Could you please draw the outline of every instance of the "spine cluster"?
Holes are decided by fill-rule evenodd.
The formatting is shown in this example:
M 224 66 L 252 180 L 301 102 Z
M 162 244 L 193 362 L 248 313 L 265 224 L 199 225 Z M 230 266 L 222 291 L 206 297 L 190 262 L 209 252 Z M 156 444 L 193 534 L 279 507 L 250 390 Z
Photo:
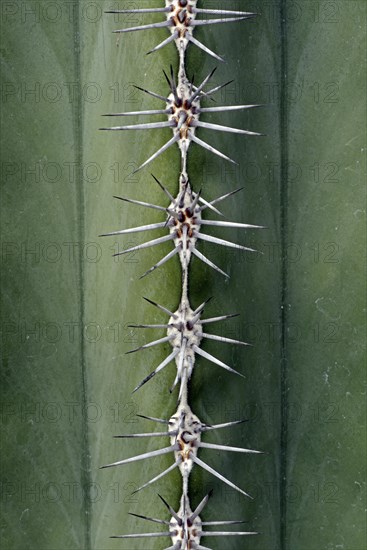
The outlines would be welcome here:
M 201 522 L 200 515 L 210 495 L 206 495 L 193 512 L 189 496 L 189 475 L 196 464 L 247 497 L 251 496 L 227 479 L 200 458 L 200 448 L 241 453 L 260 453 L 254 450 L 202 442 L 205 432 L 240 424 L 242 420 L 210 426 L 202 422 L 192 411 L 189 404 L 189 386 L 197 357 L 203 357 L 218 366 L 241 377 L 242 374 L 201 348 L 202 339 L 211 339 L 229 344 L 247 346 L 244 342 L 207 333 L 204 326 L 233 318 L 233 313 L 211 318 L 203 318 L 206 301 L 194 309 L 189 300 L 189 266 L 194 256 L 224 276 L 229 276 L 198 249 L 202 240 L 224 246 L 254 252 L 251 248 L 209 235 L 205 231 L 206 226 L 258 229 L 262 226 L 205 218 L 204 213 L 222 215 L 216 205 L 240 190 L 229 192 L 209 202 L 202 196 L 194 176 L 192 184 L 188 172 L 188 152 L 191 141 L 231 163 L 236 162 L 198 137 L 202 128 L 217 131 L 259 136 L 255 132 L 204 122 L 201 117 L 206 113 L 251 109 L 258 105 L 201 106 L 207 99 L 227 84 L 209 88 L 215 68 L 198 86 L 187 77 L 185 56 L 189 43 L 197 46 L 216 59 L 222 61 L 221 57 L 193 37 L 196 26 L 217 24 L 250 19 L 256 15 L 248 12 L 199 8 L 197 0 L 165 0 L 165 7 L 128 10 L 112 10 L 108 13 L 162 13 L 165 17 L 164 21 L 113 31 L 120 33 L 145 30 L 158 27 L 167 27 L 170 36 L 155 47 L 151 53 L 172 42 L 176 44 L 179 56 L 179 69 L 176 77 L 172 68 L 165 75 L 168 87 L 166 98 L 149 90 L 141 90 L 161 102 L 161 109 L 123 113 L 112 113 L 105 116 L 136 116 L 140 115 L 165 116 L 163 121 L 123 126 L 114 126 L 103 130 L 121 131 L 172 128 L 172 138 L 140 166 L 138 171 L 154 160 L 171 146 L 177 144 L 180 152 L 181 164 L 176 198 L 156 179 L 168 202 L 168 207 L 121 197 L 117 198 L 145 208 L 162 211 L 162 222 L 112 232 L 105 235 L 123 235 L 136 232 L 153 232 L 157 229 L 166 228 L 166 235 L 148 240 L 143 244 L 118 253 L 123 254 L 172 241 L 172 250 L 141 276 L 146 276 L 175 256 L 179 257 L 182 274 L 182 288 L 180 302 L 176 311 L 170 311 L 164 306 L 148 300 L 168 316 L 162 325 L 133 325 L 137 328 L 165 329 L 167 335 L 128 353 L 169 342 L 173 351 L 133 390 L 136 391 L 174 360 L 178 369 L 170 392 L 178 385 L 178 407 L 170 419 L 144 418 L 165 425 L 167 431 L 132 435 L 119 437 L 152 437 L 166 434 L 170 439 L 167 447 L 109 464 L 102 468 L 117 466 L 169 453 L 173 453 L 173 462 L 170 467 L 137 489 L 141 490 L 175 469 L 179 468 L 182 478 L 182 494 L 177 512 L 161 497 L 171 516 L 169 521 L 140 516 L 145 519 L 166 525 L 166 532 L 119 535 L 113 538 L 130 538 L 160 536 L 171 538 L 171 545 L 167 550 L 195 550 L 206 549 L 201 544 L 202 536 L 243 536 L 257 534 L 249 531 L 218 531 L 206 530 L 206 526 L 229 525 L 243 523 L 235 520 L 231 521 Z

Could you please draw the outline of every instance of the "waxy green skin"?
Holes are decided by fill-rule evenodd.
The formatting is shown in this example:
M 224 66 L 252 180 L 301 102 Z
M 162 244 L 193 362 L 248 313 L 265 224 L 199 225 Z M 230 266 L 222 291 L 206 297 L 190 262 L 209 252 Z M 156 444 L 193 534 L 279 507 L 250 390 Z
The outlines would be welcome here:
M 206 342 L 203 348 L 246 373 L 246 384 L 203 360 L 198 363 L 191 389 L 192 409 L 208 424 L 245 417 L 251 420 L 229 432 L 210 433 L 210 441 L 266 449 L 267 457 L 244 457 L 247 467 L 239 470 L 237 455 L 219 452 L 215 465 L 211 451 L 202 450 L 202 457 L 257 498 L 250 502 L 198 468 L 193 469 L 190 490 L 194 507 L 211 486 L 215 491 L 203 513 L 206 520 L 238 516 L 263 534 L 246 539 L 247 549 L 278 548 L 312 550 L 346 544 L 354 548 L 365 548 L 363 521 L 360 459 L 365 456 L 362 361 L 364 340 L 362 302 L 365 277 L 357 265 L 364 254 L 364 179 L 360 167 L 365 103 L 362 55 L 365 51 L 364 2 L 334 3 L 338 12 L 331 22 L 328 3 L 313 3 L 296 15 L 294 1 L 263 7 L 261 17 L 246 24 L 247 32 L 236 33 L 236 24 L 196 29 L 196 37 L 230 61 L 217 69 L 218 82 L 236 79 L 220 103 L 262 103 L 270 106 L 247 114 L 227 114 L 221 123 L 265 132 L 269 137 L 245 141 L 236 136 L 213 134 L 213 144 L 241 163 L 237 170 L 192 144 L 189 157 L 189 173 L 198 175 L 204 198 L 215 198 L 227 190 L 244 187 L 243 192 L 222 208 L 227 219 L 267 225 L 266 236 L 255 231 L 246 243 L 265 253 L 249 259 L 208 243 L 202 251 L 232 276 L 229 287 L 221 276 L 193 259 L 189 285 L 193 308 L 212 296 L 205 313 L 209 318 L 220 312 L 244 312 L 223 335 L 251 341 L 255 347 L 246 349 Z M 172 455 L 116 469 L 98 470 L 102 463 L 148 450 L 141 441 L 132 440 L 129 449 L 114 434 L 153 431 L 151 423 L 134 415 L 140 413 L 169 419 L 172 410 L 166 383 L 175 378 L 175 365 L 132 397 L 131 390 L 165 357 L 171 346 L 125 357 L 127 351 L 156 337 L 154 332 L 144 335 L 120 323 L 166 322 L 167 317 L 140 298 L 147 295 L 147 279 L 138 279 L 171 245 L 113 260 L 117 242 L 96 239 L 104 231 L 147 223 L 147 211 L 113 200 L 113 194 L 161 203 L 163 194 L 150 176 L 151 170 L 174 194 L 180 165 L 178 149 L 167 151 L 145 175 L 130 173 L 172 135 L 171 130 L 102 136 L 96 130 L 106 122 L 101 113 L 160 107 L 133 89 L 131 83 L 167 94 L 162 68 L 168 69 L 177 52 L 172 44 L 150 56 L 141 55 L 167 36 L 166 28 L 117 38 L 110 35 L 111 23 L 102 14 L 106 2 L 96 1 L 102 16 L 94 22 L 85 16 L 86 7 L 81 1 L 73 19 L 63 10 L 61 19 L 22 17 L 20 2 L 12 3 L 18 14 L 0 19 L 4 80 L 15 87 L 1 111 L 6 130 L 1 137 L 3 160 L 18 173 L 2 178 L 3 240 L 36 250 L 35 256 L 7 255 L 2 265 L 2 313 L 5 326 L 19 331 L 4 339 L 1 402 L 11 406 L 2 425 L 3 477 L 18 492 L 2 501 L 2 541 L 8 549 L 33 548 L 147 549 L 147 540 L 109 541 L 129 512 L 169 517 L 157 490 L 175 507 L 179 501 L 180 474 L 175 472 L 144 493 L 130 496 L 136 486 L 170 464 Z M 152 275 L 150 297 L 174 310 L 180 300 L 180 262 L 173 261 Z M 286 296 L 281 310 L 281 207 L 288 212 Z M 199 82 L 217 63 L 193 46 L 188 52 L 188 64 Z M 280 409 L 288 415 L 286 481 L 280 476 Z M 287 528 L 287 539 L 280 546 L 280 485 L 286 484 L 289 505 L 282 522 Z M 65 253 L 58 262 L 42 260 L 42 252 L 49 243 L 61 244 Z M 280 311 L 288 314 L 288 347 L 280 354 Z M 55 90 L 48 83 L 66 83 L 61 99 L 52 103 L 41 96 Z M 288 135 L 280 147 L 280 100 L 283 96 Z M 208 540 L 210 547 L 231 550 L 236 540 Z M 280 151 L 288 148 L 289 175 L 280 173 Z M 138 235 L 118 240 L 121 248 L 144 242 Z M 144 529 L 142 519 L 129 518 L 129 533 Z M 49 328 L 48 338 L 31 334 L 38 322 Z M 280 393 L 280 367 L 287 367 L 286 394 Z M 241 243 L 242 231 L 228 230 L 225 238 Z M 286 85 L 282 90 L 281 59 L 287 58 Z M 51 4 L 28 1 L 27 7 L 53 9 Z M 149 539 L 149 548 L 161 549 L 163 539 Z M 63 330 L 61 340 L 52 333 L 55 322 Z M 62 169 L 56 182 L 52 165 L 52 161 Z M 161 221 L 160 213 L 151 212 L 150 223 Z M 24 99 L 25 83 L 36 92 Z M 81 414 L 84 395 L 89 417 Z M 280 186 L 289 189 L 280 199 Z M 57 248 L 48 248 L 50 260 Z

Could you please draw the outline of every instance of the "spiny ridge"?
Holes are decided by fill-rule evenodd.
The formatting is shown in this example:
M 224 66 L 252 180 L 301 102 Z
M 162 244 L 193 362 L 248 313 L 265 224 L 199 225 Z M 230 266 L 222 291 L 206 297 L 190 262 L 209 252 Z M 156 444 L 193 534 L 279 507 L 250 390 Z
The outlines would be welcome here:
M 238 314 L 227 314 L 201 319 L 208 300 L 192 310 L 188 296 L 189 266 L 193 255 L 228 279 L 229 275 L 198 250 L 198 244 L 203 241 L 247 252 L 256 252 L 253 248 L 202 232 L 205 227 L 259 230 L 262 226 L 229 221 L 203 218 L 203 212 L 208 209 L 223 217 L 216 205 L 240 190 L 231 191 L 210 201 L 203 198 L 201 191 L 193 191 L 187 174 L 188 150 L 191 142 L 236 165 L 237 162 L 196 135 L 203 130 L 253 136 L 264 135 L 256 132 L 200 120 L 202 114 L 234 112 L 258 108 L 258 104 L 223 105 L 203 107 L 201 101 L 209 98 L 231 82 L 207 88 L 214 74 L 215 67 L 198 86 L 186 77 L 185 58 L 187 47 L 191 43 L 219 61 L 224 61 L 223 57 L 212 50 L 194 36 L 195 28 L 252 19 L 257 14 L 238 10 L 197 8 L 197 0 L 165 0 L 165 6 L 130 9 L 109 9 L 106 14 L 164 14 L 165 21 L 151 21 L 112 31 L 120 33 L 166 28 L 170 34 L 146 53 L 150 54 L 175 41 L 179 55 L 179 71 L 176 79 L 172 65 L 169 72 L 162 71 L 170 91 L 165 95 L 136 86 L 140 90 L 165 104 L 158 109 L 110 113 L 103 116 L 112 117 L 147 116 L 164 116 L 166 119 L 100 128 L 105 131 L 158 130 L 172 129 L 173 135 L 133 172 L 136 172 L 151 163 L 177 142 L 181 155 L 181 166 L 178 193 L 176 197 L 154 176 L 156 182 L 169 201 L 168 207 L 117 196 L 119 200 L 162 212 L 165 219 L 158 222 L 113 231 L 100 236 L 119 236 L 167 230 L 168 234 L 151 238 L 140 244 L 118 251 L 114 257 L 172 242 L 173 248 L 144 273 L 142 278 L 164 265 L 176 255 L 180 259 L 182 278 L 181 298 L 178 308 L 174 311 L 147 298 L 148 302 L 169 316 L 168 321 L 160 324 L 141 323 L 129 326 L 139 329 L 165 330 L 167 334 L 127 352 L 133 353 L 163 344 L 171 346 L 172 351 L 133 389 L 134 393 L 173 361 L 176 365 L 176 375 L 170 391 L 179 386 L 177 411 L 168 420 L 142 415 L 137 416 L 166 426 L 167 431 L 161 431 L 116 435 L 115 439 L 170 437 L 170 445 L 111 463 L 101 467 L 106 468 L 124 465 L 173 453 L 174 461 L 170 466 L 136 489 L 133 494 L 151 485 L 178 467 L 182 478 L 182 495 L 178 512 L 160 496 L 171 517 L 170 521 L 149 516 L 132 513 L 135 517 L 164 526 L 161 531 L 111 536 L 122 539 L 170 537 L 172 544 L 165 550 L 211 550 L 201 544 L 201 537 L 226 537 L 256 535 L 251 531 L 222 531 L 204 530 L 208 527 L 235 525 L 244 522 L 236 519 L 202 522 L 199 515 L 207 503 L 210 495 L 206 495 L 192 512 L 188 495 L 189 476 L 195 464 L 245 496 L 251 496 L 197 456 L 202 449 L 242 454 L 262 454 L 257 450 L 202 441 L 202 435 L 209 431 L 236 426 L 247 420 L 241 420 L 210 425 L 201 422 L 188 405 L 188 386 L 198 356 L 227 371 L 243 377 L 243 374 L 201 348 L 202 339 L 240 346 L 249 346 L 246 342 L 206 331 L 205 326 L 231 319 Z

